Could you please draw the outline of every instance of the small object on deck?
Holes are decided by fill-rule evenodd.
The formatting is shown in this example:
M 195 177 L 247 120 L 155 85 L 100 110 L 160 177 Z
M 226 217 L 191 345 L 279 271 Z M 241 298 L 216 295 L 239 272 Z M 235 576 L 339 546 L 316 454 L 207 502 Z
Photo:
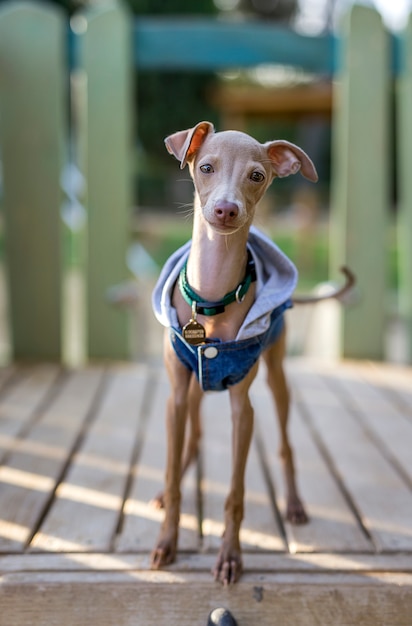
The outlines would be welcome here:
M 237 626 L 237 622 L 232 615 L 227 609 L 223 608 L 215 608 L 210 614 L 208 619 L 207 626 Z

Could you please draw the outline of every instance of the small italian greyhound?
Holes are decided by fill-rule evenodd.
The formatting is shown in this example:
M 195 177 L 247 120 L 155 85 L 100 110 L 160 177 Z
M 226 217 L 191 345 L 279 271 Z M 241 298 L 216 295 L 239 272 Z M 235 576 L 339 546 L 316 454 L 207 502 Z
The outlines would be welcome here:
M 288 176 L 299 171 L 310 181 L 316 182 L 318 177 L 313 163 L 303 150 L 291 143 L 281 140 L 260 143 L 245 133 L 234 131 L 214 132 L 213 124 L 203 121 L 192 128 L 171 135 L 164 140 L 168 151 L 178 159 L 182 169 L 188 164 L 195 188 L 192 240 L 175 254 L 166 264 L 153 295 L 155 315 L 169 330 L 165 333 L 164 358 L 172 390 L 167 405 L 167 463 L 164 493 L 156 500 L 166 511 L 158 540 L 151 556 L 151 567 L 157 569 L 173 562 L 176 556 L 181 495 L 180 488 L 181 478 L 188 465 L 196 458 L 201 430 L 199 412 L 203 391 L 211 389 L 229 389 L 233 432 L 231 482 L 225 505 L 225 529 L 213 575 L 225 585 L 236 582 L 243 570 L 239 534 L 243 516 L 245 467 L 253 429 L 253 411 L 249 398 L 249 389 L 257 373 L 260 353 L 267 365 L 267 380 L 273 395 L 279 419 L 281 441 L 280 456 L 283 464 L 287 499 L 286 519 L 293 524 L 305 524 L 308 518 L 296 487 L 293 457 L 287 434 L 289 395 L 282 364 L 285 353 L 285 330 L 282 312 L 292 304 L 291 295 L 296 285 L 296 269 L 286 256 L 252 225 L 256 206 L 274 178 Z M 354 279 L 349 270 L 345 270 L 347 283 L 331 297 L 340 297 L 352 286 Z M 190 429 L 185 443 L 186 422 L 189 416 Z M 315 301 L 310 296 L 302 301 Z

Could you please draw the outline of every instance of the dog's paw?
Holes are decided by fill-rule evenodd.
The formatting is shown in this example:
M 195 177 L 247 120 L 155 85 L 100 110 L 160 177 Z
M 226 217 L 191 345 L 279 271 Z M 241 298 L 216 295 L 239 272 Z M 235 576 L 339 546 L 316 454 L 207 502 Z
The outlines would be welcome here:
M 223 544 L 219 553 L 215 567 L 212 571 L 215 580 L 221 582 L 225 587 L 238 581 L 243 570 L 243 566 L 240 549 L 231 549 Z
M 164 543 L 159 545 L 152 551 L 151 558 L 151 569 L 156 570 L 168 565 L 174 562 L 176 554 L 176 550 L 170 545 Z
M 160 491 L 155 497 L 150 500 L 150 505 L 157 509 L 164 509 L 164 493 Z
M 151 569 L 154 570 L 160 569 L 161 567 L 169 565 L 174 562 L 176 557 L 177 545 L 177 539 L 167 536 L 163 537 L 161 536 L 156 546 L 151 554 Z
M 287 504 L 286 517 L 287 521 L 294 525 L 301 525 L 306 524 L 309 520 L 308 516 L 302 503 L 296 496 L 295 498 L 290 498 Z

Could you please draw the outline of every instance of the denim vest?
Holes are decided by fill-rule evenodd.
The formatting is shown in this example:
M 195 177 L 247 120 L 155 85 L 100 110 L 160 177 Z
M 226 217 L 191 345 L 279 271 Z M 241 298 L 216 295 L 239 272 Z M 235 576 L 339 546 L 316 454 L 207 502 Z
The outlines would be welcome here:
M 162 325 L 170 329 L 171 340 L 176 353 L 184 364 L 195 373 L 203 389 L 224 389 L 241 381 L 259 357 L 262 351 L 276 340 L 282 330 L 284 322 L 283 315 L 284 311 L 292 306 L 291 297 L 297 282 L 297 270 L 293 263 L 272 241 L 252 225 L 249 233 L 248 246 L 254 261 L 257 275 L 255 299 L 244 320 L 234 342 L 222 342 L 216 339 L 209 339 L 205 344 L 198 346 L 189 345 L 183 338 L 176 311 L 172 304 L 172 294 L 180 272 L 188 257 L 191 245 L 190 241 L 175 252 L 165 263 L 153 292 L 152 303 L 155 316 Z
M 284 311 L 292 306 L 292 302 L 289 300 L 272 311 L 270 325 L 264 333 L 248 339 L 223 342 L 218 339 L 210 339 L 204 344 L 195 346 L 186 342 L 182 335 L 180 328 L 170 328 L 171 343 L 180 361 L 190 370 L 195 373 L 201 387 L 205 391 L 220 391 L 238 383 L 245 377 L 256 362 L 264 350 L 276 341 L 284 326 Z

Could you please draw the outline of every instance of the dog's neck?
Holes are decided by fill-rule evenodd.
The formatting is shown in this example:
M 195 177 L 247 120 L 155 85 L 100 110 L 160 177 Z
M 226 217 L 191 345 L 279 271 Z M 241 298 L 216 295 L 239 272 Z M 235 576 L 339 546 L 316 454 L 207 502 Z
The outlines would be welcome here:
M 247 260 L 247 241 L 249 228 L 243 228 L 232 234 L 226 235 L 218 233 L 205 221 L 199 210 L 195 210 L 193 226 L 192 244 L 187 267 L 187 273 L 189 284 L 204 300 L 213 301 L 219 300 L 236 287 L 244 278 Z

